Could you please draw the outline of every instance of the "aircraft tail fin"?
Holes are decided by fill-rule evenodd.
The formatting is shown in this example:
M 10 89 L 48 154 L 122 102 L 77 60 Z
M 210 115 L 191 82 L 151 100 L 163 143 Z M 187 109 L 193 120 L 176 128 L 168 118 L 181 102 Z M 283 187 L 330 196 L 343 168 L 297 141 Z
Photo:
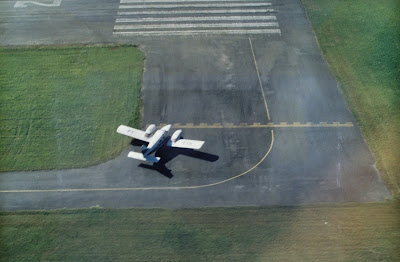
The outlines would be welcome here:
M 128 157 L 139 160 L 143 161 L 147 161 L 150 162 L 155 163 L 159 162 L 160 158 L 160 157 L 149 156 L 145 156 L 141 153 L 139 153 L 131 151 L 130 153 L 129 151 Z

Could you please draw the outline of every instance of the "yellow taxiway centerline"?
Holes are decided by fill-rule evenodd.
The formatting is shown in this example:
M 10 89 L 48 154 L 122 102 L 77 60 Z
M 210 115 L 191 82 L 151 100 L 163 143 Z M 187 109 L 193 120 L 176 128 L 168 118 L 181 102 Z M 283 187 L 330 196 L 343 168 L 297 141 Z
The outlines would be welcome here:
M 275 131 L 271 130 L 271 141 L 270 146 L 268 150 L 261 160 L 255 165 L 246 171 L 242 173 L 227 179 L 213 183 L 208 184 L 191 186 L 173 187 L 148 187 L 126 188 L 91 188 L 69 189 L 52 189 L 22 190 L 0 190 L 0 193 L 39 193 L 60 192 L 88 192 L 111 191 L 134 191 L 143 190 L 141 191 L 148 190 L 170 190 L 189 189 L 193 189 L 209 187 L 214 186 L 225 183 L 234 179 L 238 178 L 247 174 L 253 170 L 263 162 L 267 157 L 271 151 L 274 143 L 274 132 Z
M 290 123 L 284 122 L 276 123 L 272 122 L 264 123 L 264 124 L 257 122 L 252 124 L 242 123 L 236 124 L 228 123 L 224 124 L 218 123 L 209 124 L 203 123 L 196 125 L 192 123 L 186 124 L 173 124 L 173 128 L 188 129 L 205 129 L 238 128 L 314 128 L 329 127 L 333 128 L 348 127 L 354 127 L 354 123 L 350 122 L 343 123 L 335 122 L 330 123 L 326 122 L 315 123 L 309 122 L 304 123 L 296 122 Z M 164 126 L 164 123 L 158 126 L 159 128 Z
M 249 36 L 249 41 L 252 53 L 255 66 L 259 82 L 260 87 L 262 94 L 267 115 L 269 121 L 271 119 L 268 107 L 267 102 L 261 80 L 259 71 L 257 61 L 256 63 L 256 59 L 252 43 L 251 39 Z

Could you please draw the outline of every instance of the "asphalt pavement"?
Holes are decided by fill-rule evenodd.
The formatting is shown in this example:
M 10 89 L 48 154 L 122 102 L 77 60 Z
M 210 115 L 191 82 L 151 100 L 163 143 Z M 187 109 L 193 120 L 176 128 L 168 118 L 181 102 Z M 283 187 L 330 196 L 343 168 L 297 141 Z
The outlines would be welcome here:
M 159 7 L 157 2 L 128 0 L 114 1 L 72 1 L 46 1 L 47 6 L 27 3 L 25 8 L 13 1 L 0 2 L 0 45 L 38 45 L 93 43 L 137 43 L 146 54 L 143 84 L 144 124 L 173 124 L 173 129 L 184 128 L 184 138 L 207 141 L 200 152 L 175 149 L 163 149 L 156 153 L 164 159 L 159 165 L 151 166 L 126 157 L 129 150 L 139 150 L 135 145 L 115 159 L 96 166 L 80 169 L 0 173 L 0 207 L 5 210 L 71 208 L 97 206 L 117 208 L 124 207 L 188 207 L 254 205 L 288 205 L 318 203 L 371 202 L 390 199 L 391 195 L 375 167 L 375 161 L 341 95 L 336 81 L 322 55 L 300 1 L 187 1 L 185 8 L 180 9 L 181 0 Z

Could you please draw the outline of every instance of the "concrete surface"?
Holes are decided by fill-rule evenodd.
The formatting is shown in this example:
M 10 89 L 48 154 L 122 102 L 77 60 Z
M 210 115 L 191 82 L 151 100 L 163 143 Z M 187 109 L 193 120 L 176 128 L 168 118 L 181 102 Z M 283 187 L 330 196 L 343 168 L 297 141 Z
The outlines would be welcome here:
M 315 203 L 383 201 L 392 197 L 374 166 L 375 161 L 341 95 L 336 82 L 322 56 L 300 1 L 271 1 L 281 34 L 216 34 L 150 36 L 113 34 L 118 13 L 119 1 L 72 1 L 63 0 L 59 7 L 32 6 L 24 8 L 14 8 L 15 1 L 0 2 L 1 45 L 64 44 L 87 43 L 138 43 L 147 56 L 144 77 L 144 124 L 173 124 L 184 127 L 184 137 L 206 141 L 200 153 L 187 150 L 161 150 L 157 153 L 165 160 L 161 165 L 154 167 L 126 158 L 128 150 L 116 159 L 100 165 L 82 169 L 46 171 L 0 173 L 0 207 L 5 210 L 71 208 L 98 206 L 107 207 L 191 207 L 249 205 L 286 205 Z M 136 145 L 129 149 L 139 151 Z

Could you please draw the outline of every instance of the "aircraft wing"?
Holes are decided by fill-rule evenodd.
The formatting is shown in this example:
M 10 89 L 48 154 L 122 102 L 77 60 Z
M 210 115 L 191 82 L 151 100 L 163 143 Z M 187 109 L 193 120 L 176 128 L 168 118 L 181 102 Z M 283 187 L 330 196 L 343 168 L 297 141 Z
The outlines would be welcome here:
M 146 137 L 144 131 L 129 127 L 124 125 L 120 125 L 117 130 L 118 133 L 137 139 L 147 142 L 151 141 L 150 140 L 150 137 Z
M 159 162 L 160 158 L 161 157 L 148 156 L 144 156 L 143 154 L 131 151 L 128 153 L 128 157 L 139 160 L 143 161 L 147 161 L 150 162 L 155 163 Z
M 181 140 L 175 141 L 177 142 L 169 141 L 167 145 L 173 147 L 183 148 L 192 149 L 200 149 L 205 142 L 206 141 L 193 140 L 183 139 L 179 139 Z

